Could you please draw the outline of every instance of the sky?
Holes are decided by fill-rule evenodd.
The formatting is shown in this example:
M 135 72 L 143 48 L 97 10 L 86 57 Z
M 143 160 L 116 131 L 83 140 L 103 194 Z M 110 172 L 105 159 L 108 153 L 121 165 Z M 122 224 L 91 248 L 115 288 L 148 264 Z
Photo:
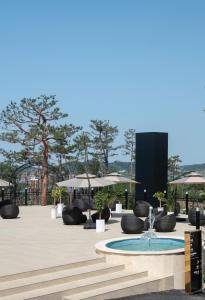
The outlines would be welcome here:
M 205 19 L 205 0 L 175 0 L 72 0 L 0 0 L 0 97 L 1 109 L 5 108 L 11 100 L 18 102 L 25 97 L 36 97 L 42 94 L 51 95 L 56 95 L 61 109 L 69 114 L 69 122 L 77 125 L 81 125 L 87 130 L 91 119 L 109 120 L 111 125 L 118 126 L 119 134 L 115 144 L 124 144 L 123 133 L 131 127 L 138 132 L 147 132 L 151 131 L 168 132 L 169 136 L 169 155 L 180 155 L 183 164 L 205 163 L 205 96 L 205 41 L 204 37 Z M 127 157 L 120 155 L 114 158 L 125 161 Z

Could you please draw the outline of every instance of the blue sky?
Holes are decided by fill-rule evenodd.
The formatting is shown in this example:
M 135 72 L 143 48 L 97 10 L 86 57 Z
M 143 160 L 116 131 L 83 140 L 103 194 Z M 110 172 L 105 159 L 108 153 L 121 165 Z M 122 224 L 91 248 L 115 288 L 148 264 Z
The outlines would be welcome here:
M 205 106 L 205 41 L 204 37 L 205 19 L 205 2 L 200 0 L 194 1 L 124 0 L 93 0 L 67 0 L 31 0 L 23 1 L 0 0 L 0 36 L 1 40 L 0 61 L 0 94 L 1 108 L 5 107 L 11 99 L 18 101 L 24 97 L 33 97 L 43 94 L 56 94 L 62 109 L 70 114 L 70 121 L 76 125 L 82 125 L 87 129 L 90 119 L 102 119 L 109 120 L 112 125 L 118 126 L 120 132 L 116 143 L 123 143 L 123 132 L 133 127 L 137 132 L 156 131 L 169 132 L 169 155 L 180 154 L 183 164 L 200 163 L 205 162 L 205 114 L 203 110 Z M 116 158 L 126 160 L 122 155 Z

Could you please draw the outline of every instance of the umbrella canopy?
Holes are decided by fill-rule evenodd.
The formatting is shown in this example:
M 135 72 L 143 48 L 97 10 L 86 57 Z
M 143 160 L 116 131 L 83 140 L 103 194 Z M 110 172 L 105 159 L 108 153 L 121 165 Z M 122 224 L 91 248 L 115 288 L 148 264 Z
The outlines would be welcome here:
M 0 179 L 0 187 L 7 187 L 12 186 L 12 184 L 4 180 Z
M 86 174 L 80 174 L 82 175 L 77 175 L 75 178 L 60 182 L 57 183 L 58 186 L 72 187 L 75 188 L 87 188 L 89 187 L 88 183 L 88 179 Z M 102 177 L 101 178 L 97 178 L 95 175 L 89 174 L 88 175 L 91 187 L 93 188 L 96 187 L 102 187 L 111 185 L 115 184 L 115 183 Z
M 141 183 L 134 180 L 132 180 L 128 178 L 121 176 L 121 174 L 114 172 L 113 173 L 107 174 L 108 175 L 102 178 L 106 178 L 104 179 L 109 180 L 116 183 L 132 183 L 139 184 Z
M 192 172 L 188 174 L 185 177 L 169 182 L 171 184 L 205 184 L 205 178 L 202 177 L 202 175 L 196 172 Z

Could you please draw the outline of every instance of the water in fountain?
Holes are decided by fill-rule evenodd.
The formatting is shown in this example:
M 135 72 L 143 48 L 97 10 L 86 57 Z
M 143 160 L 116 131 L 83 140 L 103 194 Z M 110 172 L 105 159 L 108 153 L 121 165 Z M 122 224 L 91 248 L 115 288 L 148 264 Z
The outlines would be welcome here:
M 157 236 L 153 231 L 153 227 L 155 219 L 154 215 L 152 213 L 152 209 L 153 209 L 150 205 L 149 210 L 149 215 L 148 219 L 149 227 L 148 231 L 144 233 L 141 237 L 141 239 L 143 239 L 147 241 L 148 241 L 149 247 L 152 239 L 156 239 L 157 237 Z

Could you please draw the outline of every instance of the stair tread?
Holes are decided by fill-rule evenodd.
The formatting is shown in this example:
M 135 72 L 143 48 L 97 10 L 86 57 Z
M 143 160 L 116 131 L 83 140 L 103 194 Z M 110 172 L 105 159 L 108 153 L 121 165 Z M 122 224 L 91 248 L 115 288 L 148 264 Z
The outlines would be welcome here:
M 8 275 L 0 276 L 0 283 L 8 281 L 31 277 L 44 274 L 52 273 L 68 269 L 73 269 L 94 264 L 105 262 L 105 257 L 101 256 L 101 257 L 87 260 L 77 261 L 72 263 L 61 265 L 53 266 L 41 269 L 36 269 L 24 272 L 12 274 Z
M 142 274 L 144 274 L 144 276 L 148 276 L 146 272 L 133 273 L 125 271 L 119 271 L 112 273 L 103 275 L 99 275 L 94 277 L 87 278 L 80 280 L 71 282 L 43 288 L 24 292 L 12 295 L 5 296 L 1 297 L 1 300 L 17 300 L 30 299 L 36 297 L 40 297 L 44 295 L 60 292 L 68 292 L 68 290 L 73 290 L 72 293 L 80 293 L 79 289 L 83 287 L 89 286 L 104 282 L 104 286 L 111 284 L 112 280 L 119 280 L 121 277 L 121 280 L 129 280 L 133 279 Z M 77 289 L 75 290 L 72 289 Z
M 0 294 L 1 296 L 1 291 L 8 289 L 35 284 L 49 281 L 53 281 L 57 279 L 61 279 L 66 278 L 71 280 L 71 276 L 73 277 L 72 280 L 73 281 L 75 277 L 82 275 L 86 273 L 97 271 L 100 271 L 113 270 L 125 267 L 123 266 L 125 265 L 113 265 L 102 262 L 103 263 L 99 263 L 86 266 L 58 271 L 51 273 L 47 273 L 26 278 L 18 279 L 11 281 L 0 283 Z
M 96 296 L 105 294 L 110 292 L 114 292 L 114 291 L 123 289 L 139 285 L 150 282 L 157 281 L 171 276 L 173 275 L 167 275 L 166 277 L 158 275 L 159 276 L 154 275 L 156 276 L 145 277 L 137 279 L 126 281 L 119 284 L 118 283 L 100 288 L 87 291 L 76 294 L 71 295 L 63 297 L 62 300 L 81 300 Z

